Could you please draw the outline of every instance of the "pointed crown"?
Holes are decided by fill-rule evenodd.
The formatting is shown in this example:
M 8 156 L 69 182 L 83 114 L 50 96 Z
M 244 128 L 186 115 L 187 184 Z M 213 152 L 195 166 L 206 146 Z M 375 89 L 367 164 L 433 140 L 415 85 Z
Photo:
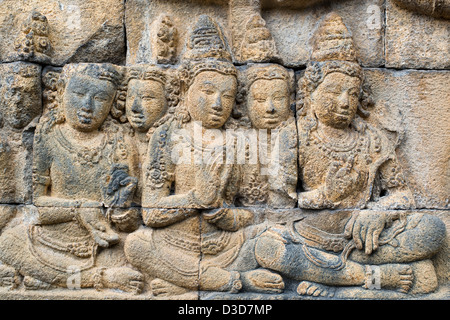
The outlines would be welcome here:
M 223 61 L 231 61 L 231 56 L 228 50 L 225 39 L 218 25 L 207 15 L 202 15 L 197 22 L 189 38 L 188 49 L 184 58 L 192 61 L 201 60 L 207 58 L 212 58 Z
M 232 62 L 231 56 L 225 39 L 218 25 L 207 15 L 202 15 L 197 22 L 190 36 L 186 52 L 184 56 L 183 66 L 180 71 L 182 81 L 184 90 L 188 89 L 196 75 L 204 71 L 214 71 L 229 75 L 237 76 L 237 71 Z
M 321 23 L 314 36 L 314 40 L 312 46 L 313 48 L 311 56 L 311 60 L 316 62 L 335 60 L 353 62 L 357 62 L 356 53 L 352 37 L 340 16 L 333 12 L 326 16 L 324 20 Z

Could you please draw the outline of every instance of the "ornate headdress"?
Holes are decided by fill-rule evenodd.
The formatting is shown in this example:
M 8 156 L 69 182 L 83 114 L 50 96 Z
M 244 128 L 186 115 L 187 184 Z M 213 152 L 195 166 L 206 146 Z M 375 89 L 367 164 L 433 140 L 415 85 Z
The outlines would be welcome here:
M 216 71 L 224 74 L 237 75 L 236 69 L 231 61 L 231 55 L 225 39 L 218 25 L 207 15 L 202 15 L 197 22 L 190 36 L 186 52 L 184 56 L 183 67 L 181 70 L 181 76 L 185 91 L 188 89 L 196 75 L 204 71 Z
M 127 75 L 127 82 L 132 79 L 137 79 L 146 81 L 149 80 L 156 81 L 161 83 L 165 85 L 167 80 L 167 76 L 165 75 L 164 71 L 159 68 L 155 66 L 148 66 L 144 67 L 132 67 L 128 70 Z
M 253 83 L 258 80 L 264 79 L 265 80 L 271 80 L 278 79 L 287 81 L 291 87 L 291 78 L 288 72 L 284 67 L 274 64 L 264 64 L 262 65 L 255 65 L 250 67 L 247 72 L 247 87 L 250 88 Z
M 272 60 L 278 60 L 279 58 L 275 43 L 269 30 L 266 26 L 266 23 L 259 13 L 251 16 L 248 20 L 245 27 L 245 33 L 241 48 L 241 58 L 245 61 L 264 62 L 268 62 Z
M 79 74 L 90 77 L 96 79 L 105 80 L 110 82 L 116 87 L 120 85 L 122 80 L 122 75 L 118 67 L 108 63 L 99 64 L 93 63 L 79 63 L 77 64 L 68 64 L 64 66 L 61 73 L 60 80 L 65 83 L 69 78 L 75 74 Z
M 356 55 L 356 51 L 352 37 L 340 16 L 335 13 L 329 13 L 321 23 L 314 36 L 314 40 L 312 44 L 312 49 L 311 60 L 308 65 L 301 83 L 297 109 L 303 108 L 305 95 L 314 91 L 323 81 L 327 75 L 336 72 L 342 73 L 353 77 L 357 77 L 364 80 L 363 70 L 359 64 Z M 363 115 L 367 115 L 366 109 L 371 102 L 367 93 L 368 88 L 363 85 L 360 110 Z

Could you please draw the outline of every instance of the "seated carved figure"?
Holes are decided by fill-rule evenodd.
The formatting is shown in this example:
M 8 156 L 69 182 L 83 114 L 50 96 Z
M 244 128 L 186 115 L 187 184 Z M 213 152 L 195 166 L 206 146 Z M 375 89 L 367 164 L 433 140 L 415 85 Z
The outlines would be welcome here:
M 29 224 L 23 224 L 5 231 L 0 238 L 0 258 L 3 263 L 0 275 L 9 274 L 12 268 L 24 276 L 24 287 L 31 289 L 45 289 L 51 286 L 66 287 L 70 285 L 70 277 L 75 272 L 80 276 L 80 288 L 94 287 L 98 289 L 102 287 L 118 289 L 130 292 L 141 292 L 143 283 L 142 274 L 127 267 L 109 267 L 97 265 L 97 252 L 103 248 L 108 248 L 119 241 L 119 236 L 111 227 L 107 218 L 115 222 L 114 216 L 119 215 L 122 219 L 116 224 L 127 224 L 128 209 L 137 181 L 132 170 L 135 157 L 118 125 L 108 116 L 114 101 L 121 71 L 109 64 L 80 64 L 64 66 L 58 85 L 58 103 L 41 118 L 35 137 L 33 167 L 33 203 L 36 207 L 37 220 Z M 102 206 L 107 206 L 106 219 Z
M 25 187 L 23 183 L 31 174 L 30 164 L 24 154 L 31 151 L 32 135 L 32 130 L 36 125 L 38 116 L 42 108 L 40 93 L 40 78 L 41 68 L 36 65 L 20 62 L 2 65 L 0 80 L 0 186 L 0 203 L 22 203 L 30 201 L 30 192 Z
M 177 109 L 175 117 L 155 130 L 148 148 L 148 158 L 145 164 L 145 183 L 142 201 L 144 222 L 147 227 L 130 234 L 125 242 L 125 252 L 128 260 L 151 279 L 152 294 L 156 296 L 179 294 L 192 290 L 225 291 L 236 292 L 241 289 L 270 291 L 277 287 L 280 277 L 266 270 L 239 270 L 240 249 L 245 241 L 242 228 L 249 223 L 251 216 L 249 212 L 231 207 L 240 173 L 231 162 L 225 161 L 225 153 L 234 157 L 234 137 L 218 138 L 224 132 L 223 127 L 230 116 L 235 100 L 237 89 L 236 69 L 231 62 L 221 34 L 214 22 L 208 16 L 201 16 L 194 30 L 181 72 L 181 91 L 184 99 Z M 198 139 L 202 134 L 206 136 L 215 132 L 216 139 Z
M 331 13 L 320 26 L 315 36 L 312 57 L 303 77 L 301 109 L 298 116 L 300 177 L 304 191 L 299 193 L 298 204 L 301 209 L 323 209 L 322 211 L 308 211 L 304 220 L 294 223 L 289 227 L 277 226 L 262 234 L 256 245 L 256 254 L 258 261 L 263 267 L 277 271 L 289 278 L 302 281 L 298 288 L 299 294 L 324 295 L 329 292 L 325 285 L 336 286 L 364 286 L 370 289 L 377 271 L 382 288 L 408 292 L 415 281 L 424 275 L 430 279 L 436 278 L 433 266 L 429 259 L 439 250 L 445 238 L 445 226 L 438 218 L 406 209 L 414 209 L 414 199 L 403 177 L 401 168 L 396 159 L 395 149 L 381 131 L 368 124 L 363 118 L 368 115 L 364 98 L 368 90 L 362 90 L 363 72 L 356 60 L 352 39 L 340 17 Z M 416 288 L 416 292 L 433 291 L 436 284 L 425 288 Z M 348 209 L 330 212 L 324 209 Z
M 272 64 L 251 66 L 247 71 L 247 80 L 245 84 L 245 92 L 247 92 L 245 112 L 240 122 L 246 124 L 247 142 L 245 146 L 245 153 L 247 157 L 242 168 L 242 179 L 236 199 L 236 205 L 247 207 L 269 206 L 273 208 L 295 208 L 297 197 L 296 189 L 297 183 L 297 130 L 293 112 L 291 108 L 292 85 L 291 76 L 283 67 Z
M 116 106 L 113 110 L 113 116 L 124 123 L 132 144 L 139 154 L 138 167 L 134 169 L 142 174 L 142 168 L 149 141 L 155 129 L 161 125 L 173 115 L 174 109 L 177 103 L 179 89 L 175 80 L 171 75 L 170 70 L 166 70 L 150 65 L 129 67 L 126 72 L 125 85 L 120 92 Z M 140 205 L 140 199 L 142 191 L 142 183 L 143 179 L 142 175 L 139 179 L 135 202 Z

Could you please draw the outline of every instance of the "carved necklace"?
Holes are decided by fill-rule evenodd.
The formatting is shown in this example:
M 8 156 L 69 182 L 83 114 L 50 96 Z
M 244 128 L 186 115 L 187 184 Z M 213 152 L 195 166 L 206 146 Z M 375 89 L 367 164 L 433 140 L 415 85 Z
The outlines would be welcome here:
M 63 148 L 68 151 L 73 157 L 76 163 L 83 165 L 88 165 L 92 167 L 99 162 L 102 157 L 102 151 L 104 150 L 107 143 L 107 134 L 104 134 L 100 143 L 97 147 L 90 148 L 85 146 L 81 147 L 73 145 L 64 135 L 60 128 L 56 128 L 56 139 Z
M 341 161 L 346 162 L 348 159 L 353 158 L 355 159 L 358 156 L 363 156 L 366 163 L 369 164 L 373 161 L 367 151 L 369 146 L 369 140 L 363 135 L 358 131 L 352 131 L 349 135 L 344 141 L 340 143 L 334 142 L 330 142 L 328 138 L 323 135 L 321 135 L 319 130 L 312 131 L 311 140 L 313 144 L 317 145 L 317 148 L 327 155 L 327 157 L 331 158 L 336 161 Z

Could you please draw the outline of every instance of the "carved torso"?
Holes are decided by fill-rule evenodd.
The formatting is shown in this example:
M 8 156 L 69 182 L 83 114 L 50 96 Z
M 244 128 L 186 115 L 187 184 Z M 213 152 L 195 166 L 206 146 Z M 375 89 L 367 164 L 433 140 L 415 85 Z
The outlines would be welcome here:
M 302 127 L 302 121 L 299 122 L 300 138 L 300 158 L 301 178 L 303 182 L 303 186 L 306 191 L 310 191 L 323 187 L 330 170 L 333 165 L 343 168 L 347 166 L 354 175 L 354 179 L 351 190 L 347 190 L 340 200 L 338 207 L 343 208 L 363 208 L 370 199 L 372 195 L 373 186 L 379 169 L 382 164 L 388 160 L 395 158 L 395 154 L 386 142 L 380 132 L 374 128 L 357 118 L 352 125 L 354 129 L 345 141 L 333 144 L 329 141 L 316 130 L 306 131 L 308 130 Z

